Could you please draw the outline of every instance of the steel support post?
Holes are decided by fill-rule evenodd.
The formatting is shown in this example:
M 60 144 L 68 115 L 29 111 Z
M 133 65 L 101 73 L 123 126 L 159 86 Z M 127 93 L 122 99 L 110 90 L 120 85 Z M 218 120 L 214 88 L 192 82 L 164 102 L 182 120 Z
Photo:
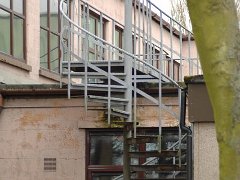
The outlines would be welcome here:
M 125 55 L 124 60 L 124 67 L 126 75 L 125 81 L 127 86 L 127 88 L 125 94 L 125 98 L 129 100 L 129 101 L 126 107 L 126 111 L 130 114 L 127 120 L 128 122 L 132 122 L 132 88 L 130 88 L 132 85 L 132 66 L 133 66 L 131 57 L 130 57 L 127 55 Z M 132 53 L 132 7 L 132 0 L 125 0 L 125 18 L 124 37 L 124 50 L 130 53 Z M 125 132 L 125 140 L 124 145 L 125 143 L 124 150 L 124 173 L 123 171 L 124 176 L 124 180 L 129 180 L 130 178 L 130 165 L 128 155 L 128 150 L 126 142 L 126 140 L 130 135 L 131 137 L 130 131 L 129 133 Z

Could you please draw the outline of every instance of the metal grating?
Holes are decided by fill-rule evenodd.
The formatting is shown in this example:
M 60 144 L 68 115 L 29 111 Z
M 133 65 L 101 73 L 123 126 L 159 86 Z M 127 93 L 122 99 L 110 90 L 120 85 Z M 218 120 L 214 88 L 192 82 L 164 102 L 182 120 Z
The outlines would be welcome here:
M 44 158 L 44 171 L 47 172 L 56 172 L 56 158 Z

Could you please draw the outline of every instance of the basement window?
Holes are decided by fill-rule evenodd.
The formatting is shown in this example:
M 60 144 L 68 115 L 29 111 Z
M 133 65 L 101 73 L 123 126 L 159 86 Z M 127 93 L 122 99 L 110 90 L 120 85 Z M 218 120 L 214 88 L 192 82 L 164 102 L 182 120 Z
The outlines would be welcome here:
M 44 171 L 47 172 L 56 172 L 56 158 L 44 158 Z

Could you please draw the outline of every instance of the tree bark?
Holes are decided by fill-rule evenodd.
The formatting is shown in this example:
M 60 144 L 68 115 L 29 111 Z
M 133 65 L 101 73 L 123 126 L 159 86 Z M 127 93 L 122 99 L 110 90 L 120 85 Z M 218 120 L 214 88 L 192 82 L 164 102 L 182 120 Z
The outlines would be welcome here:
M 219 146 L 220 164 L 220 180 L 240 180 L 240 80 L 239 43 L 239 28 L 235 4 L 233 0 L 188 0 L 188 7 L 193 28 L 194 36 L 197 46 L 205 80 L 212 105 L 214 113 L 215 125 L 217 134 L 217 138 Z

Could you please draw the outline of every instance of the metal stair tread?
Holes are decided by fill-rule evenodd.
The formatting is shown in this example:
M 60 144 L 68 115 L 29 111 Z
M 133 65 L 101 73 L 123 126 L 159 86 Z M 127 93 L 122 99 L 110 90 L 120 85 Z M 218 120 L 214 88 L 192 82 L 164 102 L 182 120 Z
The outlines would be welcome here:
M 63 76 L 68 76 L 69 73 L 70 75 L 71 76 L 76 77 L 81 76 L 79 77 L 85 76 L 86 73 L 84 72 L 69 72 L 71 73 L 66 72 L 62 72 Z M 98 77 L 106 77 L 106 78 L 108 77 L 104 75 L 99 73 L 100 72 L 88 72 L 87 75 L 89 77 L 93 76 Z M 112 76 L 126 76 L 126 73 L 114 73 L 116 72 L 110 74 L 114 75 Z
M 157 143 L 158 141 L 158 136 L 138 136 L 135 138 L 128 138 L 127 140 L 128 144 L 134 144 L 149 143 Z
M 106 101 L 107 104 L 108 98 L 109 97 L 102 96 L 88 95 L 88 98 L 92 100 L 101 100 Z M 112 97 L 111 96 L 110 101 L 114 101 L 118 103 L 128 103 L 128 100 L 123 98 L 120 98 Z
M 160 152 L 156 150 L 154 151 L 141 151 L 133 152 L 129 152 L 129 156 L 133 158 L 136 157 L 176 157 L 178 155 L 178 151 L 168 150 L 163 150 Z
M 180 165 L 176 165 L 170 164 L 172 165 L 166 164 L 162 164 L 158 165 L 130 165 L 130 169 L 133 171 L 162 171 L 166 172 L 177 171 L 185 172 L 186 170 L 186 165 L 181 165 L 181 167 L 178 166 Z

